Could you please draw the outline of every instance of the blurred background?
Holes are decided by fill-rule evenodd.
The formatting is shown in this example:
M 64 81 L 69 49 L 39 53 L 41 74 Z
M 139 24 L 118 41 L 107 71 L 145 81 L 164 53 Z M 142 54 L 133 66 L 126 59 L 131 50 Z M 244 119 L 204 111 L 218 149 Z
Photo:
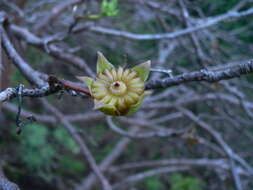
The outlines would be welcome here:
M 103 113 L 93 110 L 93 102 L 89 97 L 71 96 L 68 92 L 60 93 L 41 98 L 23 98 L 21 117 L 24 122 L 26 117 L 33 115 L 37 121 L 24 126 L 21 135 L 16 134 L 17 99 L 2 103 L 0 114 L 0 167 L 5 176 L 24 190 L 62 190 L 66 189 L 81 190 L 107 189 L 100 182 L 108 183 L 115 190 L 241 190 L 253 190 L 253 133 L 252 122 L 253 116 L 252 75 L 247 75 L 242 77 L 216 83 L 197 82 L 183 83 L 174 87 L 155 89 L 150 97 L 145 100 L 140 110 L 131 116 L 108 119 Z M 97 56 L 97 51 L 101 51 L 113 65 L 129 67 L 151 59 L 153 71 L 149 80 L 167 78 L 169 74 L 158 70 L 171 71 L 173 76 L 207 68 L 213 71 L 221 71 L 252 59 L 253 43 L 253 0 L 102 0 L 11 0 L 0 0 L 0 10 L 6 12 L 10 23 L 8 35 L 19 54 L 32 68 L 42 73 L 77 82 L 76 75 L 94 76 Z M 33 87 L 28 80 L 3 52 L 2 61 L 0 88 L 15 87 L 22 83 L 27 87 Z M 101 176 L 97 178 L 93 173 L 96 168 Z

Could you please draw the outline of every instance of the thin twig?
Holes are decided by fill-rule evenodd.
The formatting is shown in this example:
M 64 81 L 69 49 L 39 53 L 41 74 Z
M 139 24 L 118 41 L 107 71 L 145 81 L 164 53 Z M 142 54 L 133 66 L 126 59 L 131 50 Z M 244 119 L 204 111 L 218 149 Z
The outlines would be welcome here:
M 118 134 L 129 138 L 138 139 L 148 138 L 155 137 L 163 137 L 174 136 L 178 136 L 183 134 L 189 130 L 190 129 L 175 130 L 171 129 L 163 130 L 159 130 L 151 132 L 148 132 L 136 134 L 132 134 L 121 129 L 114 124 L 112 120 L 112 117 L 106 117 L 106 119 L 107 123 L 110 128 L 111 129 Z

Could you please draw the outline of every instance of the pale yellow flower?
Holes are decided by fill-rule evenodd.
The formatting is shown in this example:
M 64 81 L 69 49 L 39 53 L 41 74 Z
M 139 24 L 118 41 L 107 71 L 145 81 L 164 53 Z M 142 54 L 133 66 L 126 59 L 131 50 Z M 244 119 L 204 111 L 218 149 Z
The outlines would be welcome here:
M 123 69 L 121 66 L 117 69 L 104 57 L 102 53 L 98 52 L 97 71 L 97 75 L 95 79 L 87 77 L 77 77 L 81 80 L 85 82 L 88 87 L 92 97 L 95 103 L 95 109 L 99 109 L 106 114 L 110 115 L 119 116 L 131 114 L 137 110 L 141 104 L 143 100 L 148 94 L 148 93 L 145 89 L 144 83 L 147 79 L 149 74 L 150 66 L 151 62 L 149 61 L 136 66 L 130 69 Z

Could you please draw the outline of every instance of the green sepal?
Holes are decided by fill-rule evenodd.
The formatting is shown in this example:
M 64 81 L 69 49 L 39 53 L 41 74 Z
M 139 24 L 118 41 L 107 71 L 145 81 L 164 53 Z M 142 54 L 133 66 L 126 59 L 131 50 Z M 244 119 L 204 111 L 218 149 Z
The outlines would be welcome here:
M 108 104 L 103 104 L 102 102 L 95 100 L 94 101 L 94 108 L 95 110 L 99 110 L 104 113 L 108 115 L 110 115 L 117 116 L 118 114 L 117 115 L 117 110 L 115 106 Z
M 138 75 L 143 82 L 145 82 L 147 79 L 149 75 L 151 65 L 151 61 L 147 61 L 145 62 L 140 64 L 132 68 L 133 71 L 137 72 Z
M 117 116 L 119 115 L 116 108 L 114 107 L 116 106 L 111 105 L 107 105 L 103 107 L 99 110 L 108 115 Z
M 131 106 L 130 107 L 130 108 L 127 114 L 125 115 L 130 115 L 137 111 L 140 107 L 145 98 L 145 97 L 149 96 L 152 92 L 153 91 L 145 91 L 141 96 L 138 102 L 135 104 Z
M 91 93 L 91 86 L 94 80 L 94 79 L 89 77 L 83 76 L 76 76 L 76 78 L 85 83 Z
M 104 56 L 101 52 L 97 52 L 98 56 L 97 63 L 97 74 L 102 72 L 106 69 L 110 69 L 109 70 L 113 68 L 115 67 L 104 57 Z
M 97 109 L 104 113 L 108 115 L 117 116 L 118 114 L 117 115 L 117 110 L 115 106 L 113 105 L 107 104 L 103 104 L 102 102 L 95 100 L 94 101 L 94 109 L 97 110 Z

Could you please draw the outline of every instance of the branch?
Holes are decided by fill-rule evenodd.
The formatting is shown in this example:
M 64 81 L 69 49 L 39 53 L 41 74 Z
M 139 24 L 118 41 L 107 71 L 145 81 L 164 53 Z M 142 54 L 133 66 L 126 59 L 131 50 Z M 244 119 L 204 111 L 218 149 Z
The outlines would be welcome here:
M 15 25 L 10 25 L 10 30 L 16 35 L 28 43 L 35 46 L 40 48 L 50 55 L 54 57 L 72 64 L 74 66 L 82 71 L 86 71 L 88 75 L 94 77 L 94 73 L 83 59 L 75 55 L 68 52 L 64 49 L 59 46 L 52 44 L 51 45 L 50 37 L 41 38 L 35 35 L 25 28 L 20 27 Z
M 53 94 L 57 92 L 62 89 L 60 87 L 56 88 L 51 88 L 47 85 L 41 88 L 35 88 L 31 89 L 27 88 L 23 89 L 22 96 L 25 97 L 25 96 L 30 97 L 42 97 L 47 96 Z M 17 97 L 17 90 L 14 88 L 8 88 L 1 92 L 0 93 L 0 102 L 2 102 L 13 99 L 13 98 Z
M 70 0 L 68 1 L 63 1 L 59 4 L 53 8 L 52 9 L 50 13 L 43 18 L 43 20 L 36 25 L 35 28 L 36 31 L 40 31 L 41 30 L 45 27 L 51 24 L 53 21 L 54 20 L 63 12 L 68 8 L 76 4 L 78 4 L 82 2 L 84 0 Z
M 146 89 L 151 89 L 162 88 L 179 85 L 185 83 L 195 81 L 199 81 L 216 82 L 221 80 L 225 80 L 238 77 L 253 72 L 253 60 L 249 60 L 251 61 L 244 62 L 230 68 L 226 68 L 222 71 L 212 71 L 205 69 L 188 73 L 181 74 L 173 77 L 173 78 L 168 77 L 163 79 L 152 80 L 146 83 Z M 64 88 L 58 86 L 55 88 L 51 88 L 47 85 L 41 88 L 29 89 L 24 89 L 23 96 L 36 97 L 40 97 L 47 96 L 53 94 Z M 90 95 L 87 89 L 79 87 L 68 81 L 60 79 L 53 77 L 57 82 L 61 83 L 64 87 L 84 93 L 89 96 Z M 15 88 L 8 88 L 0 93 L 0 102 L 6 101 L 16 97 L 17 93 Z
M 89 112 L 82 113 L 70 114 L 66 115 L 65 113 L 64 117 L 70 122 L 81 122 L 79 121 L 86 122 L 92 120 L 100 120 L 104 118 L 104 114 L 97 112 L 93 111 L 95 112 L 87 111 Z M 23 108 L 21 114 L 19 115 L 23 118 L 27 118 L 31 116 L 32 115 L 35 119 L 36 117 L 36 121 L 46 123 L 52 124 L 56 124 L 58 121 L 55 116 L 53 116 L 50 114 L 41 114 L 33 112 L 27 111 L 27 110 Z M 17 113 L 18 107 L 15 105 L 11 103 L 6 102 L 6 103 L 2 105 L 3 110 L 4 110 L 11 113 Z
M 111 130 L 115 132 L 120 135 L 130 138 L 135 139 L 142 139 L 156 137 L 162 137 L 175 136 L 179 136 L 183 134 L 189 130 L 190 129 L 173 130 L 174 129 L 159 130 L 151 132 L 142 133 L 138 134 L 134 133 L 130 133 L 121 129 L 122 128 L 117 127 L 113 122 L 111 117 L 107 117 L 106 119 L 107 123 Z
M 248 172 L 252 177 L 253 175 L 253 169 L 247 162 L 231 149 L 231 148 L 223 139 L 219 132 L 215 130 L 212 126 L 202 120 L 198 117 L 192 112 L 186 109 L 179 106 L 177 109 L 180 111 L 187 117 L 191 120 L 196 123 L 202 128 L 210 134 L 222 148 L 229 158 L 234 160 L 241 164 Z
M 7 20 L 3 20 L 0 24 L 0 28 L 1 42 L 6 53 L 13 63 L 21 72 L 31 83 L 35 84 L 40 87 L 44 86 L 45 85 L 45 81 L 41 79 L 42 75 L 42 74 L 36 71 L 29 66 L 21 57 L 17 52 L 15 49 L 8 36 L 5 27 L 9 26 Z M 2 12 L 0 12 L 0 17 L 5 14 Z
M 221 71 L 213 71 L 206 69 L 189 73 L 185 73 L 180 75 L 178 75 L 172 78 L 168 77 L 161 80 L 161 79 L 154 80 L 150 81 L 146 84 L 146 89 L 150 89 L 161 88 L 179 85 L 183 83 L 195 81 L 217 82 L 221 80 L 225 80 L 238 77 L 253 72 L 253 60 L 252 60 L 245 62 L 241 63 L 234 67 L 228 68 Z
M 109 169 L 110 173 L 116 173 L 125 170 L 130 170 L 143 169 L 153 167 L 160 167 L 165 166 L 163 167 L 174 166 L 178 166 L 199 167 L 205 167 L 211 169 L 220 169 L 229 170 L 230 168 L 229 159 L 217 159 L 199 158 L 195 159 L 183 158 L 179 159 L 169 158 L 171 159 L 151 160 L 126 163 L 125 163 L 118 166 L 114 166 Z M 240 175 L 249 175 L 248 172 L 239 166 L 235 168 Z
M 124 151 L 129 143 L 131 142 L 129 138 L 125 137 L 122 137 L 117 143 L 114 147 L 112 151 L 107 155 L 99 165 L 99 168 L 102 172 L 106 170 L 117 158 L 121 156 L 121 155 Z M 96 178 L 94 174 L 92 173 L 91 173 L 74 189 L 77 190 L 84 190 L 82 189 L 88 190 L 92 189 L 96 181 Z M 134 126 L 129 129 L 129 133 L 136 133 L 140 127 Z
M 33 88 L 31 89 L 27 88 L 23 89 L 22 93 L 22 97 L 26 97 L 24 96 L 31 97 L 43 97 L 51 95 L 56 93 L 60 91 L 61 90 L 72 90 L 76 92 L 80 92 L 88 96 L 90 96 L 90 91 L 89 93 L 88 89 L 81 87 L 76 84 L 72 82 L 57 78 L 52 76 L 49 76 L 48 80 L 48 84 L 46 84 L 40 88 Z M 16 88 L 8 88 L 1 92 L 0 93 L 0 102 L 2 102 L 13 99 L 13 98 L 17 97 L 17 93 L 18 93 Z
M 214 17 L 207 18 L 202 20 L 195 25 L 197 26 L 190 27 L 177 31 L 169 33 L 157 34 L 138 34 L 120 30 L 111 29 L 103 27 L 97 26 L 92 26 L 88 28 L 89 30 L 100 34 L 104 34 L 126 38 L 132 40 L 152 40 L 167 39 L 171 39 L 175 38 L 191 33 L 195 32 L 199 30 L 207 28 L 226 20 L 231 19 L 237 19 L 241 17 L 246 16 L 253 14 L 253 8 L 243 11 L 240 12 L 236 11 L 230 11 L 224 14 Z M 84 26 L 79 26 L 78 28 L 74 29 L 74 32 L 79 32 L 83 30 L 87 30 L 87 25 L 82 25 Z
M 134 183 L 141 180 L 145 179 L 145 178 L 166 173 L 170 173 L 182 171 L 189 170 L 190 168 L 191 167 L 184 166 L 180 166 L 174 167 L 176 166 L 172 166 L 168 167 L 164 167 L 153 169 L 143 172 L 132 175 L 119 182 L 114 185 L 113 184 L 113 189 L 120 189 L 121 186 L 130 183 Z
M 0 164 L 0 190 L 20 190 L 20 188 L 14 183 L 8 180 L 5 175 L 3 171 L 2 164 L 1 162 Z
M 1 177 L 0 178 L 0 190 L 20 190 L 18 186 L 14 183 L 10 182 L 7 178 Z

